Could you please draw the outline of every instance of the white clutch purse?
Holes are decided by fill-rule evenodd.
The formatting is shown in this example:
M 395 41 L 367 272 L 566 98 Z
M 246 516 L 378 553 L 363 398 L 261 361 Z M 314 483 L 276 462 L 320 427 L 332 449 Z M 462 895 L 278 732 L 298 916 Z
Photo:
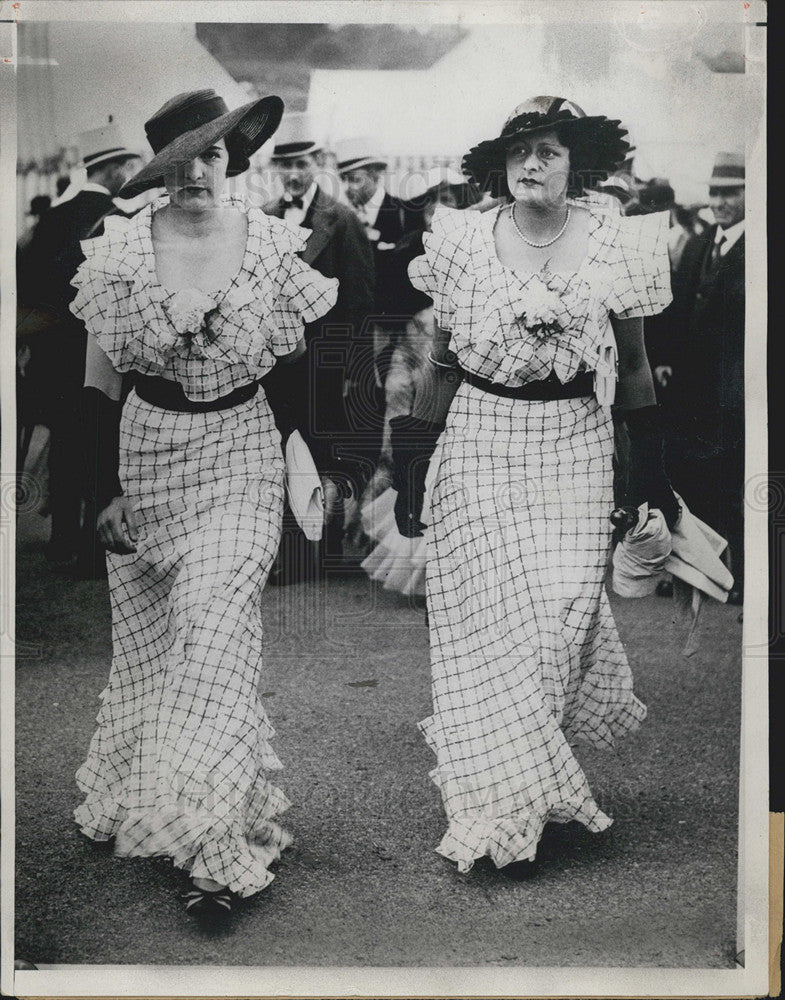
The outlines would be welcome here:
M 324 496 L 320 478 L 310 451 L 298 430 L 294 430 L 287 440 L 285 450 L 286 487 L 289 504 L 302 531 L 309 540 L 319 541 L 322 536 L 324 512 Z
M 609 322 L 600 348 L 594 375 L 594 389 L 596 398 L 599 404 L 604 407 L 610 407 L 614 403 L 616 391 L 618 355 L 614 332 Z

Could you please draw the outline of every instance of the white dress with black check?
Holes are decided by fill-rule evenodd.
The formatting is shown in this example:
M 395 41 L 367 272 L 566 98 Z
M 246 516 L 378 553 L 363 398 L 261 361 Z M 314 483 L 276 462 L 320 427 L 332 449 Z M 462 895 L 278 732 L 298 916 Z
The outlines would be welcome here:
M 611 534 L 613 426 L 609 408 L 593 397 L 531 402 L 498 396 L 463 383 L 454 398 L 440 442 L 440 461 L 431 499 L 427 580 L 431 651 L 433 714 L 419 725 L 437 758 L 431 776 L 440 789 L 449 825 L 437 850 L 467 872 L 477 858 L 488 854 L 497 866 L 534 857 L 545 822 L 577 820 L 597 832 L 611 823 L 595 802 L 570 743 L 578 738 L 604 748 L 645 718 L 645 708 L 633 693 L 631 672 L 610 611 L 604 583 Z M 577 274 L 566 277 L 554 273 L 524 274 L 502 265 L 495 251 L 493 229 L 499 212 L 443 214 L 424 241 L 425 254 L 409 265 L 413 283 L 433 297 L 437 324 L 452 333 L 451 344 L 464 368 L 488 380 L 512 387 L 555 373 L 563 383 L 582 370 L 603 371 L 612 315 L 632 318 L 659 311 L 670 301 L 666 218 L 623 218 L 596 199 L 579 201 L 592 212 L 588 256 Z
M 152 406 L 131 392 L 123 409 L 120 432 L 120 481 L 140 523 L 136 554 L 107 556 L 113 627 L 113 662 L 87 759 L 76 775 L 85 798 L 74 814 L 83 832 L 97 841 L 115 837 L 115 852 L 123 856 L 164 855 L 195 877 L 210 878 L 243 896 L 257 892 L 273 879 L 267 867 L 292 840 L 276 819 L 290 803 L 265 775 L 282 767 L 269 742 L 273 734 L 258 693 L 262 672 L 261 592 L 279 544 L 283 499 L 283 464 L 279 436 L 262 389 L 252 399 L 230 408 L 204 413 L 181 413 Z M 303 334 L 303 324 L 322 316 L 336 300 L 337 283 L 308 268 L 297 255 L 308 233 L 232 199 L 248 213 L 248 238 L 241 269 L 222 291 L 210 294 L 217 304 L 209 319 L 210 337 L 196 336 L 191 344 L 177 334 L 169 316 L 173 296 L 156 281 L 151 215 L 166 201 L 162 198 L 130 220 L 109 217 L 104 236 L 83 244 L 86 259 L 74 280 L 79 289 L 72 307 L 121 373 L 133 370 L 179 382 L 190 400 L 213 400 L 266 374 L 279 356 L 293 351 Z

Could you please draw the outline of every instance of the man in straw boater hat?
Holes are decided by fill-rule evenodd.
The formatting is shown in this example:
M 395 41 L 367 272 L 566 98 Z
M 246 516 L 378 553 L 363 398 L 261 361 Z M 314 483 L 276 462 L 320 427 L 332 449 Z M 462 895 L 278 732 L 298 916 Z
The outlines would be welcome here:
M 395 344 L 405 330 L 405 320 L 401 319 L 401 306 L 395 295 L 397 286 L 393 254 L 396 245 L 407 229 L 407 216 L 405 205 L 386 191 L 382 181 L 387 164 L 373 139 L 366 137 L 356 137 L 344 140 L 336 146 L 337 169 L 345 188 L 347 197 L 361 221 L 374 250 L 376 292 L 374 306 L 377 346 L 376 368 L 379 385 L 383 388 L 388 372 Z
M 305 112 L 285 116 L 276 134 L 272 162 L 279 174 L 284 195 L 264 206 L 266 212 L 311 230 L 301 259 L 325 276 L 339 278 L 338 302 L 325 316 L 305 327 L 306 356 L 273 378 L 267 393 L 278 400 L 278 412 L 284 403 L 294 410 L 294 418 L 308 444 L 325 487 L 329 512 L 318 562 L 314 567 L 311 547 L 295 524 L 288 524 L 271 582 L 281 584 L 293 582 L 314 571 L 323 571 L 327 561 L 341 562 L 343 530 L 343 503 L 333 480 L 340 480 L 358 495 L 372 471 L 367 445 L 367 416 L 373 391 L 373 343 L 365 323 L 373 308 L 374 282 L 373 253 L 363 228 L 353 211 L 326 192 L 317 182 L 323 163 L 323 149 L 310 117 Z
M 113 199 L 140 164 L 138 154 L 125 146 L 118 125 L 110 120 L 107 124 L 81 133 L 77 140 L 87 180 L 74 197 L 49 209 L 41 218 L 27 247 L 18 255 L 18 292 L 21 305 L 52 318 L 50 323 L 29 336 L 31 359 L 27 372 L 42 398 L 44 417 L 50 428 L 49 463 L 49 494 L 52 523 L 46 557 L 52 564 L 68 568 L 75 560 L 77 576 L 101 576 L 105 573 L 103 552 L 96 546 L 94 519 L 87 510 L 83 528 L 81 508 L 84 497 L 83 454 L 79 409 L 84 373 L 86 334 L 83 324 L 71 314 L 68 307 L 76 292 L 70 284 L 83 257 L 79 242 L 100 234 L 106 217 L 119 211 Z M 19 335 L 25 337 L 25 325 L 20 326 Z
M 673 279 L 674 299 L 669 318 L 670 335 L 661 363 L 654 369 L 657 380 L 670 397 L 672 420 L 671 472 L 674 485 L 695 514 L 727 539 L 735 583 L 728 603 L 743 604 L 744 585 L 743 506 L 744 456 L 745 202 L 745 160 L 741 153 L 718 153 L 709 182 L 709 204 L 716 223 L 705 234 L 688 239 Z

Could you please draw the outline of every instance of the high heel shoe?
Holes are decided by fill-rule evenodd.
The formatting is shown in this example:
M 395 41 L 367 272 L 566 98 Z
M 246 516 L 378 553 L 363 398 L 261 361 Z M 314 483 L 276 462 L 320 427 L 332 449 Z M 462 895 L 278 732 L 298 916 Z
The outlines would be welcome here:
M 228 920 L 232 912 L 232 892 L 225 887 L 213 891 L 199 888 L 192 883 L 189 889 L 182 893 L 181 897 L 183 901 L 185 912 L 199 919 L 213 922 Z

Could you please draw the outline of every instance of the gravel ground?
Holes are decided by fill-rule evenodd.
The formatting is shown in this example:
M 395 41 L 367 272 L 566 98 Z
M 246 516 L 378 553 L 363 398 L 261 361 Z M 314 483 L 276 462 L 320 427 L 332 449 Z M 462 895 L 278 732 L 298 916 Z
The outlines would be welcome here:
M 481 863 L 465 876 L 434 852 L 444 827 L 439 795 L 427 776 L 433 760 L 414 724 L 429 713 L 428 645 L 422 613 L 399 597 L 372 590 L 363 576 L 345 577 L 319 585 L 266 590 L 267 666 L 263 697 L 277 732 L 275 747 L 284 764 L 280 783 L 294 804 L 285 821 L 296 837 L 268 890 L 240 906 L 231 932 L 207 938 L 189 923 L 176 897 L 184 881 L 163 859 L 117 859 L 86 841 L 70 820 L 79 798 L 73 777 L 89 742 L 110 659 L 110 619 L 106 583 L 73 581 L 55 576 L 41 557 L 48 522 L 32 513 L 21 517 L 18 566 L 16 954 L 36 964 L 86 963 L 349 966 L 577 966 L 732 967 L 735 949 L 738 761 L 741 631 L 736 609 L 709 603 L 702 614 L 700 650 L 688 660 L 680 654 L 685 629 L 673 626 L 669 600 L 612 601 L 635 674 L 637 692 L 650 709 L 647 722 L 612 753 L 579 751 L 600 806 L 616 818 L 611 830 L 594 836 L 575 824 L 547 829 L 534 878 L 512 883 Z

